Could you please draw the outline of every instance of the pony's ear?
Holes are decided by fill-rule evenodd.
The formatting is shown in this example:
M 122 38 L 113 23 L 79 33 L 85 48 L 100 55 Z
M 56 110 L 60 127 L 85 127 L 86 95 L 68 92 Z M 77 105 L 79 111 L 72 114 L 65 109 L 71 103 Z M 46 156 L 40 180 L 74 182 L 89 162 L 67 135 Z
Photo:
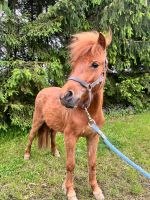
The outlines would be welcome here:
M 98 42 L 103 48 L 104 50 L 106 47 L 106 40 L 104 35 L 102 35 L 104 34 L 100 32 L 99 34 L 98 41 Z
M 99 34 L 98 43 L 105 49 L 109 46 L 112 40 L 112 32 L 110 28 L 109 27 L 109 31 L 105 34 L 104 34 L 100 32 Z
M 110 27 L 109 26 L 109 30 L 105 35 L 106 42 L 106 46 L 107 48 L 110 44 L 112 40 L 112 31 Z

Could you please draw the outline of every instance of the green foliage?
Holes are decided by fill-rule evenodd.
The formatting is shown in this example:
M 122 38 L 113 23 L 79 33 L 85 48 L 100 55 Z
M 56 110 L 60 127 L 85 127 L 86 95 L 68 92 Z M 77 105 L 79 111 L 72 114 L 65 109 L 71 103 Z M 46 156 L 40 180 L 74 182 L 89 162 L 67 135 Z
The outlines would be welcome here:
M 2 107 L 1 108 L 1 112 L 7 114 L 7 121 L 5 120 L 6 116 L 5 115 L 1 115 L 1 122 L 5 122 L 5 121 L 9 124 L 21 127 L 23 129 L 24 129 L 31 126 L 31 119 L 33 111 L 33 109 L 35 94 L 40 90 L 45 87 L 48 87 L 49 85 L 48 81 L 47 70 L 43 68 L 39 65 L 38 64 L 34 65 L 34 68 L 28 66 L 27 68 L 28 63 L 21 61 L 16 60 L 15 62 L 12 62 L 12 69 L 9 75 L 2 84 L 3 87 L 1 88 L 0 95 L 0 99 Z M 5 129 L 7 128 L 5 123 L 3 123 L 2 125 L 1 123 L 1 128 Z
M 142 110 L 144 107 L 148 109 L 150 108 L 150 98 L 149 100 L 150 92 L 150 75 L 148 74 L 143 75 L 145 76 L 133 78 L 129 78 L 125 80 L 124 79 L 118 87 L 120 91 L 122 99 L 125 100 L 130 103 L 138 110 Z
M 1 7 L 4 11 L 1 13 L 0 28 L 2 30 L 0 40 L 1 47 L 0 48 L 0 83 L 2 87 L 0 87 L 0 128 L 6 130 L 8 125 L 15 125 L 24 129 L 30 125 L 35 96 L 43 87 L 47 87 L 52 85 L 59 86 L 63 85 L 70 70 L 70 66 L 68 62 L 68 57 L 66 47 L 69 41 L 71 34 L 81 31 L 94 30 L 106 32 L 110 26 L 113 33 L 113 41 L 108 51 L 109 67 L 117 72 L 115 76 L 108 76 L 105 91 L 105 100 L 106 104 L 116 104 L 131 105 L 137 110 L 141 110 L 147 108 L 149 97 L 149 77 L 150 47 L 149 42 L 150 34 L 149 30 L 150 14 L 150 8 L 145 0 L 136 1 L 130 0 L 111 0 L 104 1 L 100 0 L 84 1 L 78 0 L 72 1 L 68 0 L 54 1 L 49 0 L 41 1 L 12 1 L 8 0 L 8 5 L 6 1 L 2 1 Z

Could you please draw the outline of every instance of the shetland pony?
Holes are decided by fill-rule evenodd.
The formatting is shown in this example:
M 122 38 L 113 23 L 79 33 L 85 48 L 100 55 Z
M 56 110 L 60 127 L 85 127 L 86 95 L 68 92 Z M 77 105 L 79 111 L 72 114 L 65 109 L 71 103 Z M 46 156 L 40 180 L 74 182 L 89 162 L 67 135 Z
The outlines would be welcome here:
M 111 42 L 112 36 L 111 31 L 105 36 L 101 33 L 95 32 L 82 32 L 74 35 L 69 46 L 70 54 L 70 59 L 72 70 L 68 80 L 62 88 L 56 87 L 45 88 L 38 93 L 35 102 L 35 109 L 34 111 L 32 128 L 29 134 L 29 138 L 27 147 L 25 151 L 24 158 L 29 160 L 32 142 L 37 132 L 38 134 L 39 147 L 48 146 L 50 142 L 49 137 L 51 138 L 51 150 L 54 156 L 59 156 L 59 153 L 56 147 L 55 138 L 57 131 L 64 133 L 64 140 L 66 151 L 66 171 L 67 171 L 65 180 L 63 184 L 63 188 L 67 196 L 68 200 L 77 200 L 73 182 L 73 177 L 75 165 L 75 147 L 79 137 L 86 137 L 87 141 L 88 160 L 89 172 L 89 184 L 90 184 L 94 195 L 97 200 L 101 200 L 105 199 L 96 179 L 96 154 L 99 136 L 92 131 L 88 125 L 88 118 L 84 108 L 86 108 L 99 127 L 103 127 L 104 119 L 102 108 L 103 102 L 103 89 L 106 77 L 106 48 Z

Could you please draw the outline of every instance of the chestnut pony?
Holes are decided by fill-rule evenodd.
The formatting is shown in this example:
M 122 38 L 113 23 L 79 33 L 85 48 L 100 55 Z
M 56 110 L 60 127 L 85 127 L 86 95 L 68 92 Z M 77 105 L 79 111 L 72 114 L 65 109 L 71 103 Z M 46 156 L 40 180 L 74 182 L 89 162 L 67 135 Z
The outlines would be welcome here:
M 49 145 L 49 135 L 51 138 L 51 150 L 54 155 L 59 156 L 59 152 L 56 148 L 55 141 L 56 132 L 59 131 L 64 133 L 64 137 L 66 152 L 66 168 L 67 172 L 65 182 L 64 180 L 63 188 L 69 200 L 77 200 L 73 182 L 73 174 L 75 166 L 75 148 L 78 138 L 84 136 L 87 140 L 88 159 L 89 171 L 89 181 L 94 195 L 97 200 L 101 200 L 104 199 L 103 193 L 98 185 L 96 178 L 96 154 L 99 136 L 92 131 L 88 125 L 88 119 L 84 108 L 86 107 L 88 111 L 99 127 L 103 127 L 104 119 L 102 108 L 103 100 L 103 91 L 106 75 L 106 47 L 110 44 L 112 36 L 110 31 L 105 37 L 102 33 L 94 32 L 82 32 L 74 35 L 69 46 L 72 69 L 70 77 L 62 88 L 54 87 L 46 88 L 40 91 L 37 96 L 35 102 L 35 109 L 34 111 L 32 128 L 29 134 L 29 139 L 24 158 L 29 160 L 32 142 L 37 132 L 38 132 L 39 144 L 40 147 Z

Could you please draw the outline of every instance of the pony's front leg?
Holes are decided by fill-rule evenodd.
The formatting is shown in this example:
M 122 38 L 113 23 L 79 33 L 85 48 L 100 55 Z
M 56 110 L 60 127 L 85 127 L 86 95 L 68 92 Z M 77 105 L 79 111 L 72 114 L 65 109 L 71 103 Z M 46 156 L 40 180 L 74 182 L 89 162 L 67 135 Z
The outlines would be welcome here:
M 68 200 L 77 200 L 76 193 L 75 193 L 73 181 L 74 181 L 74 176 L 75 160 L 75 148 L 77 140 L 77 138 L 74 134 L 70 132 L 71 133 L 66 132 L 68 133 L 65 132 L 65 140 L 66 156 L 66 169 L 67 171 L 66 178 L 63 184 L 63 189 L 65 193 L 66 195 L 67 193 L 67 196 Z
M 96 135 L 92 135 L 87 138 L 88 157 L 89 173 L 89 182 L 93 191 L 94 197 L 95 195 L 96 200 L 104 200 L 104 197 L 102 192 L 99 186 L 98 185 L 96 178 L 96 155 L 97 147 L 99 139 L 99 136 L 95 134 Z

